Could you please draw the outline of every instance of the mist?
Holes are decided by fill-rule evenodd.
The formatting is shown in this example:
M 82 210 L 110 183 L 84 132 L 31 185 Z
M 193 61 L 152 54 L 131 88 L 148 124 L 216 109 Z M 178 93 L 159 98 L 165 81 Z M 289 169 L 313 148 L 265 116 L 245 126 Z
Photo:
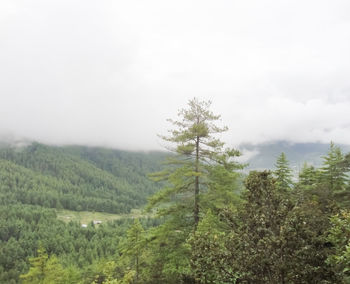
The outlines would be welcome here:
M 32 140 L 52 144 L 78 144 L 110 147 L 133 150 L 156 150 L 164 147 L 156 134 L 164 134 L 171 126 L 166 122 L 166 118 L 176 118 L 178 109 L 185 107 L 189 99 L 196 97 L 213 102 L 212 111 L 222 115 L 222 123 L 231 129 L 222 137 L 229 145 L 235 146 L 244 143 L 256 144 L 274 140 L 297 142 L 335 142 L 349 145 L 350 137 L 350 82 L 348 78 L 350 71 L 350 3 L 346 1 L 277 1 L 155 1 L 34 1 L 2 0 L 0 7 L 0 137 L 9 137 L 13 140 Z

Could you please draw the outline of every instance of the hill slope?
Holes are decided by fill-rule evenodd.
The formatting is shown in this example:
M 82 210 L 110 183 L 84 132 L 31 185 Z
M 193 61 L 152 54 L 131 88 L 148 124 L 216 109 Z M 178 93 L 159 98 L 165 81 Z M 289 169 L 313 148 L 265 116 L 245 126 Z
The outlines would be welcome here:
M 147 178 L 147 173 L 160 169 L 160 161 L 164 159 L 165 153 L 138 153 L 76 146 L 66 147 L 57 147 L 34 143 L 28 146 L 20 148 L 5 147 L 0 150 L 0 194 L 2 203 L 17 202 L 40 205 L 47 207 L 75 210 L 101 211 L 113 213 L 128 213 L 133 208 L 139 207 L 146 203 L 146 198 L 157 190 L 157 186 Z

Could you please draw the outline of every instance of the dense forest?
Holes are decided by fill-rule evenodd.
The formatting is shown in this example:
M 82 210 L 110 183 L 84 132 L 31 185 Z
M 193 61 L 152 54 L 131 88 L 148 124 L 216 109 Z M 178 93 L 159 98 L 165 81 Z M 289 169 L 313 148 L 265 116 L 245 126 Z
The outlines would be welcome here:
M 210 102 L 192 99 L 186 108 L 180 110 L 178 120 L 170 120 L 173 126 L 168 135 L 162 137 L 168 144 L 172 154 L 156 153 L 134 153 L 86 147 L 54 147 L 36 143 L 22 148 L 3 147 L 0 154 L 0 217 L 0 283 L 224 283 L 350 283 L 350 156 L 332 142 L 322 158 L 322 166 L 316 167 L 306 161 L 297 176 L 293 175 L 286 154 L 281 152 L 272 170 L 246 172 L 244 164 L 237 162 L 238 150 L 229 148 L 217 137 L 228 128 L 218 125 L 221 117 L 210 112 Z M 152 212 L 152 216 L 136 219 L 123 219 L 98 225 L 90 224 L 86 227 L 77 222 L 66 223 L 57 219 L 56 210 L 63 208 L 78 211 L 84 210 L 123 213 L 144 206 L 145 212 Z
M 6 147 L 0 150 L 0 193 L 2 205 L 11 202 L 19 202 L 25 204 L 39 205 L 49 208 L 62 208 L 79 211 L 83 210 L 108 212 L 113 213 L 127 213 L 133 208 L 139 207 L 145 204 L 148 196 L 156 191 L 159 187 L 147 178 L 147 173 L 159 169 L 161 161 L 165 154 L 156 152 L 150 153 L 137 153 L 97 148 L 77 147 L 55 147 L 34 143 L 29 146 L 21 148 Z
M 147 178 L 148 173 L 160 169 L 161 163 L 165 155 L 160 152 L 138 153 L 107 149 L 77 146 L 56 147 L 35 143 L 22 147 L 14 147 L 10 145 L 2 145 L 0 155 L 0 283 L 7 283 L 18 282 L 20 273 L 28 270 L 29 264 L 28 257 L 35 255 L 39 246 L 43 246 L 48 254 L 58 255 L 61 263 L 67 267 L 73 265 L 82 268 L 94 263 L 98 260 L 105 257 L 111 257 L 118 252 L 117 247 L 120 237 L 124 235 L 128 225 L 133 220 L 123 220 L 106 223 L 99 226 L 98 231 L 93 224 L 89 224 L 88 228 L 82 228 L 80 223 L 73 223 L 67 224 L 57 219 L 56 209 L 67 209 L 77 211 L 94 211 L 114 213 L 129 213 L 131 209 L 143 206 L 147 201 L 147 197 L 159 189 L 158 185 Z M 83 277 L 89 284 L 93 281 L 94 273 L 91 277 L 84 273 Z M 142 223 L 147 226 L 158 221 L 145 219 Z

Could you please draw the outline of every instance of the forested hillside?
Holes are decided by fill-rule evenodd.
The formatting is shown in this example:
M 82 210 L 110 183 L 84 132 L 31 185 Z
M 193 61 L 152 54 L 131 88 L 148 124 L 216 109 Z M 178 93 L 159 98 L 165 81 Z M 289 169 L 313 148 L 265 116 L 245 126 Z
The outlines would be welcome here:
M 161 153 L 133 153 L 106 149 L 75 146 L 55 147 L 34 143 L 26 147 L 3 147 L 0 154 L 0 283 L 85 283 L 90 284 L 171 283 L 218 283 L 222 284 L 237 283 L 279 284 L 284 283 L 350 283 L 350 153 L 346 153 L 332 142 L 320 157 L 320 167 L 305 162 L 295 178 L 287 155 L 283 152 L 274 157 L 273 169 L 247 172 L 238 159 L 240 151 L 225 146 L 216 135 L 228 130 L 223 126 L 219 126 L 220 116 L 210 112 L 210 102 L 193 99 L 179 114 L 179 120 L 170 120 L 173 128 L 163 139 L 171 145 L 172 155 Z M 74 221 L 64 223 L 56 217 L 59 208 L 124 213 L 146 204 L 143 211 L 151 213 L 148 217 L 121 219 L 100 224 L 92 222 L 86 226 Z M 164 157 L 166 162 L 160 165 Z
M 160 168 L 160 162 L 165 155 L 161 153 L 137 153 L 82 147 L 55 147 L 34 143 L 29 146 L 21 148 L 7 147 L 0 149 L 0 188 L 1 200 L 6 203 L 13 202 L 19 202 L 26 204 L 39 205 L 50 208 L 62 208 L 79 211 L 83 210 L 116 213 L 128 213 L 133 208 L 137 208 L 145 204 L 148 196 L 157 190 L 157 186 L 146 177 L 148 173 Z
M 49 277 L 44 282 L 40 282 L 40 271 L 35 274 L 32 281 L 28 276 L 28 283 L 92 283 L 97 276 L 103 271 L 105 263 L 119 257 L 120 249 L 119 250 L 120 241 L 124 238 L 126 229 L 134 222 L 130 218 L 101 224 L 97 227 L 91 223 L 85 228 L 78 222 L 65 223 L 57 219 L 55 210 L 38 206 L 18 204 L 0 205 L 0 283 L 15 283 L 22 282 L 18 276 L 29 271 L 30 263 L 34 263 L 38 266 L 47 265 L 42 273 Z M 42 255 L 41 264 L 35 261 L 31 262 L 30 258 L 37 256 L 38 250 L 45 251 L 46 257 Z M 142 224 L 146 227 L 152 226 L 158 221 L 151 219 L 142 219 Z M 50 255 L 50 262 L 46 263 L 48 255 Z
M 73 280 L 78 272 L 79 279 L 84 278 L 85 283 L 92 283 L 103 265 L 102 260 L 106 261 L 118 253 L 119 240 L 124 236 L 127 228 L 134 221 L 126 219 L 101 224 L 98 228 L 91 224 L 86 228 L 82 228 L 80 223 L 71 222 L 67 224 L 58 220 L 54 209 L 68 209 L 76 211 L 95 211 L 115 213 L 128 213 L 131 209 L 143 207 L 148 197 L 160 188 L 147 177 L 148 173 L 159 169 L 165 154 L 160 152 L 140 153 L 108 149 L 77 146 L 57 147 L 33 143 L 29 145 L 20 147 L 3 144 L 0 149 L 0 277 L 0 283 L 15 283 L 20 281 L 19 275 L 29 269 L 29 258 L 36 254 L 38 248 L 42 248 L 50 255 L 56 255 L 60 261 L 55 260 L 50 274 L 71 279 L 68 283 L 77 283 Z M 141 222 L 147 227 L 158 222 L 157 220 L 146 219 Z M 68 270 L 66 277 L 59 269 L 61 264 Z

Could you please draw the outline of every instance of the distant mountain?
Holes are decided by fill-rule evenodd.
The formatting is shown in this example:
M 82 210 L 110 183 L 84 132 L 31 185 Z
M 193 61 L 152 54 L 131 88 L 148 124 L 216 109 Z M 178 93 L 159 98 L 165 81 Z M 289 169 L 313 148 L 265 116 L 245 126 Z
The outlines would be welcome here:
M 246 155 L 245 161 L 249 164 L 248 169 L 274 169 L 277 157 L 283 152 L 285 153 L 290 163 L 290 166 L 297 172 L 302 166 L 306 162 L 315 166 L 319 166 L 322 165 L 322 156 L 326 155 L 329 149 L 330 144 L 316 143 L 293 143 L 285 141 L 278 141 L 276 142 L 266 143 L 257 145 L 249 144 L 242 144 L 239 148 L 243 154 L 243 160 Z M 350 152 L 350 145 L 338 145 L 344 153 Z
M 147 177 L 148 173 L 159 170 L 166 154 L 161 152 L 131 152 L 100 148 L 95 148 L 80 146 L 72 146 L 58 147 L 45 145 L 38 143 L 32 143 L 26 147 L 18 144 L 12 145 L 3 144 L 0 150 L 0 204 L 17 203 L 40 205 L 46 207 L 76 210 L 101 211 L 113 213 L 128 213 L 132 208 L 136 208 L 145 204 L 148 197 L 158 190 L 159 186 Z

